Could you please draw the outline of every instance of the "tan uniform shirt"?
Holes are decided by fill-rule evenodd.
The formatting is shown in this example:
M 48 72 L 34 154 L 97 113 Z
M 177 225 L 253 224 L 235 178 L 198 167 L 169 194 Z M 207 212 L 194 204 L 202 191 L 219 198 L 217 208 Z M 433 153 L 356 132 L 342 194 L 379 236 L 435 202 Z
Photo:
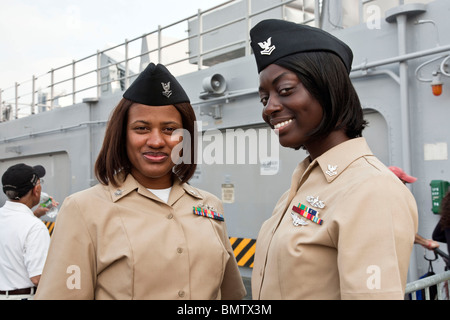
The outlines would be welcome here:
M 225 222 L 194 214 L 193 206 L 208 205 L 216 212 L 223 214 L 223 207 L 219 199 L 211 194 L 194 188 L 186 184 L 174 183 L 167 204 L 159 199 L 134 179 L 130 173 L 121 187 L 98 185 L 68 197 L 64 202 L 58 215 L 45 268 L 39 284 L 36 299 L 241 299 L 245 294 L 245 290 L 227 234 Z
M 356 138 L 338 145 L 311 162 L 307 157 L 294 171 L 290 190 L 283 195 L 275 207 L 272 217 L 264 223 L 258 236 L 252 278 L 252 293 L 254 299 L 403 299 L 410 257 L 418 222 L 416 202 L 408 189 L 372 154 L 364 138 Z M 318 212 L 318 217 L 323 220 L 321 225 L 295 213 L 291 216 L 293 205 L 298 207 L 300 203 Z

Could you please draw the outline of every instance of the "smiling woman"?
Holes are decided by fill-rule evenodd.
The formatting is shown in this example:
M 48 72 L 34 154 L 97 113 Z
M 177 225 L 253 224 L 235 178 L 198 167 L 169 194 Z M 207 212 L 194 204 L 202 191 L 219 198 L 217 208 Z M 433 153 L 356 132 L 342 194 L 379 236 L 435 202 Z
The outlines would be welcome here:
M 264 20 L 256 25 L 250 33 L 258 69 L 260 82 L 259 93 L 263 107 L 262 118 L 277 132 L 281 146 L 295 149 L 304 148 L 310 154 L 295 168 L 290 189 L 284 193 L 276 205 L 272 216 L 262 226 L 257 239 L 252 280 L 252 296 L 257 299 L 403 299 L 410 256 L 417 227 L 417 207 L 412 194 L 373 154 L 361 134 L 366 125 L 358 96 L 349 78 L 353 57 L 351 49 L 343 42 L 323 30 L 280 20 Z
M 172 151 L 180 140 L 171 136 L 178 129 L 183 127 L 181 116 L 175 107 L 171 105 L 165 106 L 149 106 L 141 104 L 133 104 L 129 111 L 127 130 L 127 154 L 132 166 L 131 173 L 140 183 L 148 188 L 155 189 L 163 189 L 172 186 L 172 169 L 175 165 L 171 158 Z
M 95 170 L 100 184 L 66 198 L 60 210 L 49 253 L 36 297 L 38 299 L 240 299 L 246 294 L 227 233 L 221 201 L 211 193 L 194 188 L 187 183 L 194 173 L 196 165 L 193 160 L 195 144 L 185 143 L 188 139 L 183 139 L 183 149 L 190 148 L 191 159 L 185 163 L 172 157 L 181 138 L 179 131 L 194 136 L 195 113 L 183 88 L 164 66 L 151 63 L 138 77 L 124 94 L 122 99 L 112 113 L 105 135 L 104 142 L 96 163 Z M 210 214 L 203 215 L 204 210 L 208 210 Z M 67 275 L 74 270 L 75 274 Z

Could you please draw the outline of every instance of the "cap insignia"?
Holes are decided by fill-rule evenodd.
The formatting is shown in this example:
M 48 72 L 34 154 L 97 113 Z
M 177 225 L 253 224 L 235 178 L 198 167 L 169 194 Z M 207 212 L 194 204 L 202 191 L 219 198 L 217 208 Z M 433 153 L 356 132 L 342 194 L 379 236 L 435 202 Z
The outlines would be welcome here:
M 166 83 L 161 82 L 163 90 L 165 90 L 161 93 L 168 98 L 172 95 L 172 90 L 170 90 L 170 81 Z
M 269 55 L 269 57 L 276 48 L 275 45 L 271 45 L 271 41 L 272 37 L 270 37 L 264 42 L 260 42 L 258 43 L 261 48 L 262 49 L 264 49 L 259 53 L 262 55 Z

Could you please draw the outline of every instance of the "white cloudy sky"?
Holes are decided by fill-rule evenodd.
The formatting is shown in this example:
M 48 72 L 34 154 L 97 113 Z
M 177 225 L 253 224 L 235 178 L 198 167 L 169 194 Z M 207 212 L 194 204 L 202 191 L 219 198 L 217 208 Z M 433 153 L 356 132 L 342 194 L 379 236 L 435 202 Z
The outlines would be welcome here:
M 102 50 L 109 45 L 117 45 L 128 39 L 132 39 L 157 29 L 158 25 L 164 26 L 197 13 L 198 9 L 205 10 L 228 1 L 224 0 L 0 0 L 0 88 L 12 87 L 16 81 L 20 83 L 29 79 L 34 75 L 40 75 L 54 68 L 95 53 L 97 49 Z

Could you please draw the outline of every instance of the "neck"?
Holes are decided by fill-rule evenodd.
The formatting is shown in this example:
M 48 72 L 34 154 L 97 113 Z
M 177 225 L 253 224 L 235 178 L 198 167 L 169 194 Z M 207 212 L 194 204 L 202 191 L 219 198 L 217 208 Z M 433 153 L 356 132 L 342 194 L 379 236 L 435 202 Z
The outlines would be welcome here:
M 23 197 L 19 200 L 10 199 L 9 201 L 16 203 L 20 203 L 26 205 L 29 209 L 33 208 L 36 204 L 33 204 L 32 199 L 31 201 L 30 197 Z
M 320 156 L 327 151 L 343 142 L 350 140 L 343 130 L 334 131 L 324 138 L 320 138 L 305 145 L 305 147 L 309 153 L 311 160 L 313 160 Z
M 173 177 L 171 171 L 170 173 L 163 176 L 154 178 L 148 177 L 147 177 L 136 171 L 132 170 L 131 173 L 136 180 L 142 185 L 146 188 L 151 189 L 166 189 L 172 187 L 173 183 Z

